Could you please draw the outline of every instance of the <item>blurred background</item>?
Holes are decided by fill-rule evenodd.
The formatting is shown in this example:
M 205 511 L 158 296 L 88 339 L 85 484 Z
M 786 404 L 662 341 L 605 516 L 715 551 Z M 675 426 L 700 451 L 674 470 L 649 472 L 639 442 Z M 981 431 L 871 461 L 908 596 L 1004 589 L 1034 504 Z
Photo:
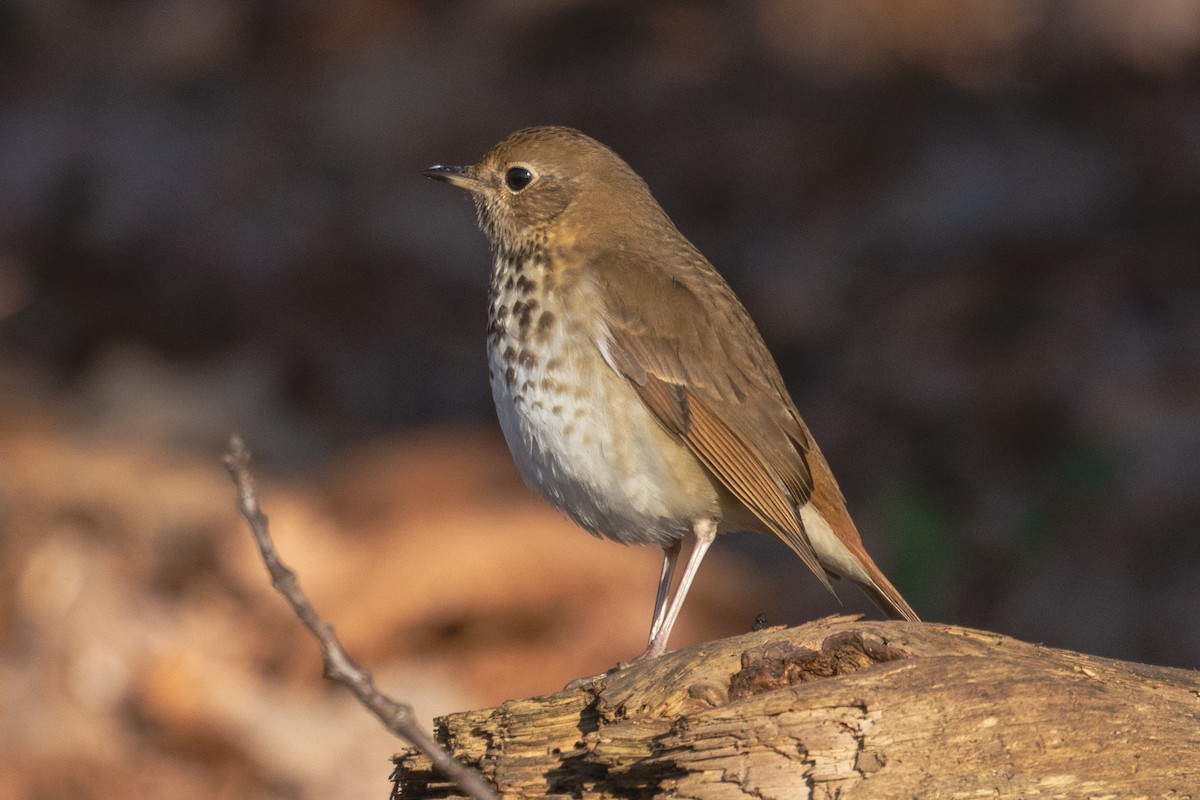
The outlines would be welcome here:
M 559 688 L 642 648 L 660 555 L 591 540 L 521 487 L 494 422 L 483 354 L 488 253 L 467 197 L 418 176 L 431 163 L 470 163 L 509 131 L 532 124 L 575 125 L 613 147 L 647 180 L 672 218 L 728 278 L 755 318 L 842 485 L 871 553 L 923 617 L 1108 656 L 1193 668 L 1200 665 L 1200 125 L 1200 1 L 992 0 L 677 2 L 309 0 L 0 0 L 0 796 L 15 798 L 383 797 L 394 739 L 319 674 L 319 654 L 268 585 L 218 458 L 232 430 L 248 439 L 279 547 L 354 654 L 424 718 Z M 758 613 L 788 625 L 837 611 L 877 613 L 851 586 L 839 606 L 781 545 L 759 537 L 730 537 L 707 559 L 673 642 L 679 646 L 747 630 Z

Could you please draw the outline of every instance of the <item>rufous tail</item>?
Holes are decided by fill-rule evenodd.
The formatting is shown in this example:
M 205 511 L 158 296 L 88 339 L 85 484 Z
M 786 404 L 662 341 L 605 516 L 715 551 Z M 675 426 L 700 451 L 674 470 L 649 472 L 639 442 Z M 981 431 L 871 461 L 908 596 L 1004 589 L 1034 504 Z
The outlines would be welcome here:
M 882 573 L 876 570 L 873 579 L 873 585 L 859 584 L 863 590 L 880 608 L 889 618 L 917 622 L 921 621 L 917 614 Z

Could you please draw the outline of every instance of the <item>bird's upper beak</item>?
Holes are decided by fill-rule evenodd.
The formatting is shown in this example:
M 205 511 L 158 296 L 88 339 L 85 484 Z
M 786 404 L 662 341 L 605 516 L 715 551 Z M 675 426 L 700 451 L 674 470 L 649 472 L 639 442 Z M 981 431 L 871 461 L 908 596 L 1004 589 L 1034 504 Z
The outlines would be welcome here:
M 466 166 L 450 166 L 436 165 L 422 171 L 423 176 L 444 182 L 472 191 L 480 188 L 481 183 L 474 175 L 474 167 Z

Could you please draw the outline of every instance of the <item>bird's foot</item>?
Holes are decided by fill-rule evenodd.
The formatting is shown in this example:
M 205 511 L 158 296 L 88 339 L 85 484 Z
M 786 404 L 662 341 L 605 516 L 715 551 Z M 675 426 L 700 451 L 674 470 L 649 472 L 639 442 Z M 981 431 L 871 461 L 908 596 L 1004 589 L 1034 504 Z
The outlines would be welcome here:
M 592 685 L 618 672 L 622 668 L 620 663 L 609 670 L 595 675 L 575 679 L 571 681 L 564 686 L 563 691 L 570 691 L 582 689 Z
M 564 687 L 564 691 L 575 690 L 594 684 L 636 664 L 659 657 L 667 651 L 651 646 L 639 655 L 629 660 L 618 662 L 615 666 L 604 672 L 591 676 L 579 678 L 571 681 Z

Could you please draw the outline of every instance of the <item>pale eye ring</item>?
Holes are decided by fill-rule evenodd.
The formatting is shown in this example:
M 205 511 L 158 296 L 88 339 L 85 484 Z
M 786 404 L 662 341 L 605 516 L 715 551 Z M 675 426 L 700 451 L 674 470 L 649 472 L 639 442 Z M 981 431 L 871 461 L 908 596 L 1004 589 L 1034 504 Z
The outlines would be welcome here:
M 534 175 L 529 169 L 519 166 L 513 166 L 508 169 L 505 174 L 505 183 L 508 189 L 514 193 L 518 193 L 523 190 L 533 181 Z

